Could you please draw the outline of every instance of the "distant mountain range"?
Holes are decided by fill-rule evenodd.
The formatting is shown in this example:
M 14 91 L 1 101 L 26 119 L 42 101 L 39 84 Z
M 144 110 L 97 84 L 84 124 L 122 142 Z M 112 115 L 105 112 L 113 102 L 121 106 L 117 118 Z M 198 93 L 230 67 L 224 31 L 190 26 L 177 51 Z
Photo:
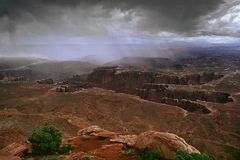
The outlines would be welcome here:
M 32 58 L 0 58 L 0 72 L 7 76 L 24 76 L 29 79 L 51 78 L 56 79 L 63 79 L 71 77 L 74 74 L 86 74 L 92 71 L 97 65 L 92 64 L 88 62 L 76 61 L 51 61 L 46 59 Z

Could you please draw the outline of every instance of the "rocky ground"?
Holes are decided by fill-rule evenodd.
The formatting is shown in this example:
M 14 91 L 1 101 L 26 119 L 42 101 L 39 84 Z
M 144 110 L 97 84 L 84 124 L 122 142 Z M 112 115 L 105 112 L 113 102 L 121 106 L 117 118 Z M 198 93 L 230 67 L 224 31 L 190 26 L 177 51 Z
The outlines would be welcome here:
M 57 155 L 64 160 L 80 160 L 84 157 L 88 157 L 93 160 L 135 160 L 139 159 L 139 153 L 145 150 L 149 150 L 153 151 L 159 155 L 163 159 L 172 159 L 175 157 L 177 150 L 183 150 L 189 153 L 200 153 L 197 149 L 192 146 L 187 144 L 185 140 L 173 134 L 165 132 L 161 132 L 151 131 L 145 132 L 139 135 L 123 135 L 119 133 L 113 132 L 103 129 L 98 126 L 92 126 L 79 130 L 77 136 L 67 139 L 63 140 L 62 145 L 70 145 L 75 148 L 69 153 L 64 155 Z M 23 155 L 31 150 L 30 145 L 25 143 L 20 144 L 18 143 L 13 143 L 0 150 L 0 158 L 8 160 L 15 160 L 22 159 L 19 157 L 26 157 L 23 159 L 41 159 L 37 156 L 29 158 Z
M 56 86 L 48 84 L 39 84 L 32 82 L 1 82 L 0 86 L 1 90 L 0 97 L 0 142 L 0 149 L 12 143 L 25 143 L 27 139 L 34 129 L 45 123 L 51 123 L 57 126 L 64 134 L 65 139 L 76 136 L 77 130 L 93 125 L 97 125 L 111 131 L 123 134 L 139 134 L 146 131 L 152 130 L 173 133 L 185 139 L 187 143 L 194 146 L 202 153 L 214 156 L 217 159 L 224 159 L 233 160 L 239 157 L 240 132 L 239 128 L 240 122 L 240 105 L 240 96 L 239 91 L 236 87 L 229 89 L 229 82 L 233 85 L 239 84 L 239 80 L 237 72 L 216 81 L 202 85 L 201 88 L 222 90 L 230 93 L 234 101 L 224 104 L 208 102 L 200 102 L 207 106 L 211 113 L 205 114 L 192 113 L 178 107 L 160 103 L 157 103 L 142 99 L 137 96 L 121 93 L 116 93 L 113 91 L 97 88 L 93 88 L 85 89 L 73 92 L 56 92 Z M 120 146 L 116 145 L 116 152 L 119 151 Z M 106 145 L 111 145 L 107 142 Z M 194 86 L 196 88 L 201 86 Z
M 79 72 L 74 72 L 84 68 L 80 62 L 66 62 L 59 64 L 48 62 L 49 64 L 42 68 L 43 64 L 38 64 L 45 76 L 41 76 L 29 68 L 23 71 L 6 69 L 2 74 L 0 82 L 0 149 L 12 144 L 25 144 L 27 139 L 36 128 L 46 123 L 50 123 L 58 127 L 62 132 L 65 140 L 72 139 L 71 143 L 77 146 L 74 153 L 77 157 L 87 154 L 101 158 L 110 159 L 118 159 L 119 153 L 125 149 L 122 143 L 113 144 L 108 137 L 102 141 L 98 141 L 99 136 L 93 136 L 86 142 L 76 133 L 82 129 L 93 125 L 97 125 L 110 131 L 124 135 L 137 135 L 149 131 L 173 133 L 182 138 L 189 144 L 197 148 L 201 153 L 210 155 L 219 160 L 238 160 L 240 156 L 240 67 L 240 58 L 236 55 L 208 55 L 192 56 L 173 60 L 149 58 L 140 58 L 141 62 L 148 62 L 146 66 L 141 63 L 134 66 L 129 66 L 134 59 L 138 63 L 139 58 L 129 58 L 131 63 L 113 67 L 106 67 L 96 68 L 90 75 L 83 75 Z M 55 85 L 55 68 L 62 79 Z M 81 73 L 89 73 L 95 66 L 86 67 L 87 71 Z M 107 156 L 106 147 L 111 157 L 103 157 L 103 153 Z M 137 157 L 122 157 L 119 159 L 133 159 Z M 29 79 L 41 79 L 35 82 Z M 67 76 L 75 74 L 71 79 Z M 68 68 L 69 63 L 73 66 Z M 67 68 L 61 70 L 62 66 Z M 128 58 L 123 61 L 128 62 Z

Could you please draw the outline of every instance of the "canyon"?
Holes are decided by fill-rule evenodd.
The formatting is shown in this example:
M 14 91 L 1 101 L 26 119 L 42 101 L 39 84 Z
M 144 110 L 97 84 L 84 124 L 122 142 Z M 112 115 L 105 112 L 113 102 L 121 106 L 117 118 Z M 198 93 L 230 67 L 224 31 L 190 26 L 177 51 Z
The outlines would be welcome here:
M 232 102 L 233 100 L 229 93 L 208 91 L 204 90 L 194 90 L 178 89 L 177 86 L 180 85 L 200 85 L 208 83 L 212 81 L 222 79 L 223 75 L 212 72 L 205 72 L 197 74 L 185 75 L 178 76 L 176 75 L 168 75 L 165 73 L 150 71 L 133 71 L 128 68 L 123 68 L 116 66 L 111 67 L 104 67 L 95 69 L 88 77 L 88 81 L 96 84 L 96 86 L 100 86 L 104 88 L 113 90 L 119 92 L 131 94 L 140 96 L 141 98 L 155 102 L 163 103 L 171 105 L 180 107 L 190 112 L 194 112 L 206 114 L 212 112 L 205 106 L 195 101 L 199 100 L 208 102 L 223 103 Z
M 29 137 L 35 129 L 47 123 L 52 124 L 61 130 L 64 139 L 76 144 L 79 150 L 65 157 L 70 159 L 76 156 L 78 158 L 87 153 L 102 158 L 103 153 L 107 153 L 105 149 L 116 157 L 122 151 L 121 144 L 116 144 L 108 139 L 100 145 L 98 137 L 92 136 L 88 142 L 82 142 L 78 135 L 78 131 L 96 125 L 107 130 L 100 135 L 111 132 L 119 133 L 128 137 L 135 137 L 132 135 L 163 135 L 159 133 L 171 133 L 183 138 L 187 144 L 193 146 L 203 154 L 209 155 L 218 160 L 236 160 L 240 155 L 239 145 L 240 143 L 240 121 L 239 117 L 240 111 L 240 76 L 238 58 L 224 57 L 209 58 L 209 54 L 207 57 L 189 58 L 174 60 L 173 64 L 169 61 L 159 68 L 132 66 L 104 66 L 91 69 L 87 72 L 75 72 L 68 77 L 62 76 L 58 78 L 54 75 L 46 73 L 36 76 L 36 71 L 30 71 L 35 74 L 30 75 L 15 69 L 13 73 L 9 70 L 0 71 L 4 78 L 0 82 L 0 150 L 12 144 L 19 144 L 24 145 Z M 124 140 L 118 137 L 114 139 L 132 143 L 130 139 Z M 60 74 L 64 74 L 65 68 Z M 111 159 L 111 157 L 105 157 Z

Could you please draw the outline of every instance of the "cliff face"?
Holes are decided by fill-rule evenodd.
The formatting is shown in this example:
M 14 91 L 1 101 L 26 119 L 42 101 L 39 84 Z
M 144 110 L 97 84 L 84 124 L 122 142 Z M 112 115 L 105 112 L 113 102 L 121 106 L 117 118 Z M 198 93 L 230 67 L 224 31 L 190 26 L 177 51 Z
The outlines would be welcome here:
M 145 99 L 156 102 L 163 103 L 180 107 L 190 112 L 205 113 L 203 114 L 210 113 L 210 111 L 205 106 L 193 101 L 195 101 L 200 100 L 209 102 L 222 103 L 232 102 L 233 101 L 230 97 L 229 99 L 230 94 L 221 92 L 215 92 L 201 91 L 195 90 L 197 91 L 191 91 L 180 89 L 169 89 L 167 85 L 155 84 L 149 83 L 151 84 L 144 84 L 142 89 L 136 89 L 136 94 L 142 98 Z
M 163 94 L 169 91 L 166 89 L 163 90 L 159 89 L 137 89 L 137 95 L 144 99 L 146 99 L 155 102 L 162 103 L 170 105 L 177 106 L 189 112 L 191 112 L 203 114 L 207 114 L 211 112 L 207 107 L 203 105 L 193 101 L 186 99 L 188 98 L 183 99 L 174 97 L 166 97 L 168 96 Z M 174 91 L 173 94 L 174 95 L 175 95 Z
M 187 99 L 193 101 L 201 100 L 204 101 L 219 103 L 225 103 L 234 101 L 230 98 L 229 99 L 230 94 L 229 93 L 219 92 L 212 92 L 200 90 L 192 90 L 192 91 L 180 89 L 169 89 L 167 85 L 163 85 L 159 84 L 147 83 L 149 84 L 144 84 L 142 88 L 140 89 L 136 89 L 136 94 L 145 99 L 150 99 L 154 100 L 154 97 L 167 97 L 173 99 Z
M 223 103 L 232 102 L 232 98 L 229 98 L 230 94 L 227 93 L 192 90 L 191 91 L 182 89 L 169 88 L 167 84 L 182 85 L 199 85 L 204 84 L 223 77 L 223 75 L 218 74 L 211 72 L 206 72 L 195 74 L 178 76 L 176 75 L 169 75 L 160 73 L 158 72 L 134 71 L 118 68 L 120 67 L 106 67 L 95 69 L 88 77 L 89 81 L 97 84 L 101 87 L 125 93 L 137 95 L 144 99 L 160 103 L 163 103 L 180 107 L 190 112 L 205 113 L 211 113 L 205 106 L 198 103 L 197 100 L 208 101 L 206 102 Z
M 148 83 L 159 83 L 168 84 L 185 85 L 189 85 L 189 84 L 193 85 L 197 85 L 204 84 L 210 82 L 214 80 L 220 79 L 224 75 L 216 74 L 213 72 L 205 72 L 197 74 L 186 75 L 180 76 L 164 74 L 158 72 L 142 71 L 135 71 L 125 70 L 118 67 L 101 67 L 103 68 L 98 68 L 93 71 L 88 77 L 88 80 L 92 82 L 104 84 L 109 83 L 115 83 L 117 84 L 124 81 L 131 82 L 138 84 L 141 83 L 141 84 Z

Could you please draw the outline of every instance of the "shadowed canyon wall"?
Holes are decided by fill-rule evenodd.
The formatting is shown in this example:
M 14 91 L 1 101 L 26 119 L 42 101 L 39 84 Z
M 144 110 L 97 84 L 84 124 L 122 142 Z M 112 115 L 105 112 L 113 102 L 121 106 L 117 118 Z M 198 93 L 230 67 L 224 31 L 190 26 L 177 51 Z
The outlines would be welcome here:
M 176 75 L 169 75 L 165 73 L 145 71 L 138 71 L 123 69 L 119 67 L 102 67 L 94 70 L 88 77 L 88 81 L 92 82 L 103 88 L 114 90 L 120 92 L 137 95 L 142 98 L 148 100 L 160 103 L 163 103 L 180 107 L 190 112 L 205 113 L 210 113 L 210 111 L 203 105 L 196 102 L 198 100 L 217 103 L 223 103 L 232 102 L 232 98 L 229 98 L 230 94 L 226 93 L 218 92 L 211 92 L 203 90 L 190 90 L 192 91 L 181 89 L 168 87 L 167 83 L 168 85 L 199 85 L 203 84 L 219 79 L 223 77 L 223 75 L 212 72 L 206 72 L 180 76 Z

